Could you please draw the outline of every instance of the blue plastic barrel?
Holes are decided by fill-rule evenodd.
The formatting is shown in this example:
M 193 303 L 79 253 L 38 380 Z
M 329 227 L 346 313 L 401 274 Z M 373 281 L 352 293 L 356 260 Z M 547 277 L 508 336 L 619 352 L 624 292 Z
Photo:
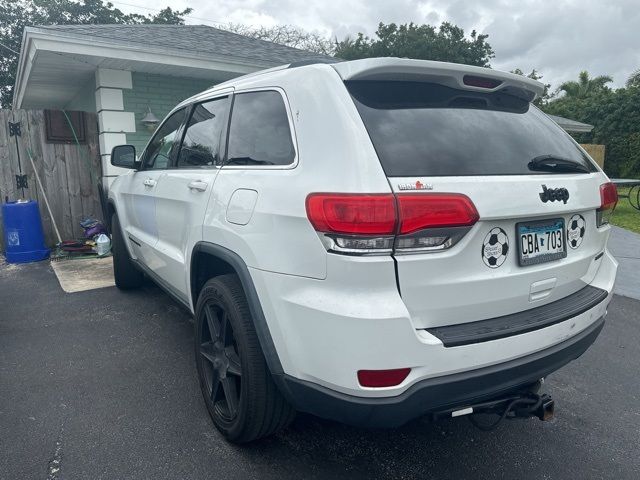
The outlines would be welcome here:
M 34 201 L 27 201 L 9 202 L 2 205 L 4 239 L 6 259 L 8 263 L 25 263 L 43 260 L 49 256 L 49 252 L 44 243 L 44 238 L 38 203 Z

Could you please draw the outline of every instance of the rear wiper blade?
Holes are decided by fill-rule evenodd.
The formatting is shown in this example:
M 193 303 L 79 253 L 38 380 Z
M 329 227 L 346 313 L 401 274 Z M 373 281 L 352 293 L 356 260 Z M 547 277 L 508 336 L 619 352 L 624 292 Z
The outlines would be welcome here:
M 586 166 L 574 160 L 553 155 L 541 155 L 532 159 L 528 164 L 529 170 L 537 171 L 573 172 L 588 173 L 590 172 Z

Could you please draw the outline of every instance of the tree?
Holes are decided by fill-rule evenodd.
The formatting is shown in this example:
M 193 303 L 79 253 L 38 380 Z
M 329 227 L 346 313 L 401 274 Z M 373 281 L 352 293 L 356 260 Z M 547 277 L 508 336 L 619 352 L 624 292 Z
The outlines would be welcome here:
M 560 85 L 559 90 L 565 92 L 566 96 L 576 98 L 585 98 L 601 92 L 609 91 L 609 88 L 605 85 L 613 81 L 612 77 L 605 75 L 590 78 L 587 71 L 581 71 L 579 75 L 578 81 L 567 81 Z
M 540 107 L 549 101 L 553 96 L 549 91 L 552 84 L 544 84 L 544 91 L 542 95 L 535 99 L 533 103 L 537 106 Z M 521 69 L 517 68 L 511 71 L 511 73 L 524 76 L 537 81 L 542 81 L 543 76 L 539 74 L 537 70 L 533 69 L 530 73 L 525 75 Z
M 335 48 L 335 42 L 330 39 L 315 32 L 308 32 L 291 25 L 278 25 L 271 27 L 253 27 L 245 25 L 232 23 L 220 28 L 236 33 L 253 38 L 264 40 L 291 47 L 305 50 L 320 54 L 329 55 L 333 55 Z
M 100 0 L 82 0 L 78 2 L 71 0 L 3 0 L 0 4 L 0 105 L 5 108 L 11 105 L 16 73 L 24 28 L 28 26 L 39 25 L 68 24 L 134 24 L 149 23 L 172 24 L 183 24 L 185 16 L 192 12 L 191 8 L 180 11 L 167 7 L 155 14 L 144 15 L 136 14 L 125 14 L 111 3 Z
M 452 62 L 485 67 L 489 67 L 489 60 L 495 56 L 492 48 L 487 41 L 488 35 L 478 34 L 475 30 L 471 32 L 470 37 L 466 37 L 463 29 L 448 22 L 443 22 L 438 28 L 427 24 L 419 25 L 412 23 L 401 25 L 380 23 L 373 39 L 359 33 L 355 39 L 348 38 L 336 43 L 335 56 L 347 60 L 374 57 L 387 57 L 391 56 Z
M 605 170 L 610 176 L 621 177 L 640 177 L 640 108 L 640 88 L 620 88 L 614 91 L 602 89 L 585 97 L 571 96 L 567 95 L 549 102 L 542 107 L 546 113 L 558 115 L 594 125 L 592 132 L 572 135 L 581 143 L 589 143 L 604 144 L 606 148 Z
M 625 84 L 627 88 L 638 87 L 640 87 L 640 69 L 638 69 L 630 75 Z

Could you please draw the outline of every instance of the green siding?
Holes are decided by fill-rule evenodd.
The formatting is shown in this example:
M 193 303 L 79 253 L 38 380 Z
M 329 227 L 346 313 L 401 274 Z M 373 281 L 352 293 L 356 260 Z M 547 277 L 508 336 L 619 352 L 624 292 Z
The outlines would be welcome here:
M 136 133 L 126 133 L 127 143 L 135 146 L 138 153 L 140 153 L 152 135 L 140 121 L 146 114 L 149 107 L 153 114 L 161 120 L 181 101 L 212 86 L 212 82 L 208 80 L 195 79 L 174 77 L 133 72 L 132 77 L 133 89 L 123 89 L 124 111 L 134 112 L 136 123 Z

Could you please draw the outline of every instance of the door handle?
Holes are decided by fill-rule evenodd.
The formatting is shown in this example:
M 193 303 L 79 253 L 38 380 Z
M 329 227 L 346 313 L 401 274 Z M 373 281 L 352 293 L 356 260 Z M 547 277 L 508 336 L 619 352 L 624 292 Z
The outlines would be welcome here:
M 208 183 L 203 181 L 195 180 L 197 181 L 193 181 L 188 184 L 188 188 L 192 190 L 203 191 L 205 191 L 208 185 Z
M 157 183 L 157 181 L 151 178 L 148 178 L 144 180 L 143 184 L 148 187 L 154 187 Z

